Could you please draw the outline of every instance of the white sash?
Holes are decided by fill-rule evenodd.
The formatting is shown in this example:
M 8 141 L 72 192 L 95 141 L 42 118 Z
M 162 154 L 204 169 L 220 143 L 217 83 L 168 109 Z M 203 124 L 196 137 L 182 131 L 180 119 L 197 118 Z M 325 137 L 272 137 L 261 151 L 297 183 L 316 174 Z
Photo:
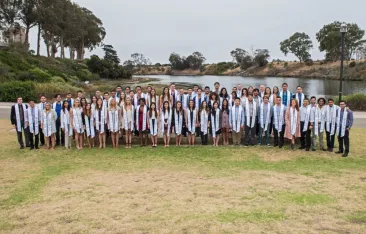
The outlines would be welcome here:
M 139 105 L 136 110 L 136 120 L 137 122 L 136 127 L 137 131 L 146 131 L 147 125 L 147 106 L 145 105 L 143 109 L 143 124 L 142 129 L 139 129 L 140 125 L 139 127 L 139 119 L 140 105 Z
M 314 130 L 315 134 L 313 135 L 318 136 L 319 126 L 319 113 L 320 111 L 318 106 L 316 104 L 313 108 L 312 106 L 312 116 L 313 120 L 311 118 L 311 121 L 313 121 L 313 125 Z
M 287 103 L 286 107 L 288 107 L 290 104 L 291 99 L 291 95 L 290 91 L 287 90 L 286 93 L 287 99 Z M 282 90 L 280 93 L 281 101 L 282 104 L 283 102 L 283 100 L 284 94 Z
M 188 126 L 188 130 L 190 133 L 195 132 L 196 122 L 196 109 L 193 110 L 193 118 L 191 121 L 190 113 L 191 113 L 190 109 L 187 109 L 187 116 Z
M 231 126 L 233 131 L 237 133 L 239 133 L 241 129 L 241 118 L 243 110 L 242 106 L 239 106 L 238 108 L 238 112 L 240 113 L 236 113 L 236 106 L 233 106 L 231 109 Z M 237 116 L 237 120 L 236 118 Z
M 115 133 L 119 131 L 119 118 L 118 109 L 116 108 L 115 110 L 109 109 L 108 114 L 108 128 L 111 132 Z
M 346 128 L 348 113 L 348 112 L 345 108 L 344 110 L 342 122 L 341 124 L 340 122 L 341 108 L 338 109 L 337 124 L 337 131 L 336 131 L 338 136 L 343 137 L 344 137 Z M 342 125 L 342 129 L 340 129 L 340 125 Z
M 54 128 L 55 120 L 54 115 L 54 111 L 52 110 L 48 111 L 50 112 L 43 111 L 43 132 L 45 137 L 49 137 L 56 132 L 56 129 Z
M 203 131 L 204 135 L 207 135 L 208 131 L 208 121 L 209 113 L 207 113 L 205 109 L 203 109 L 200 114 L 200 129 L 202 133 Z
M 101 113 L 101 117 L 99 120 L 99 110 L 97 109 L 95 109 L 94 113 L 94 117 L 96 128 L 96 130 L 100 132 L 100 133 L 104 133 L 105 131 L 106 114 L 105 110 L 105 106 L 102 106 Z
M 163 112 L 165 111 L 161 111 L 160 120 L 161 118 L 161 132 L 164 133 L 164 127 L 165 119 L 167 116 L 168 122 L 168 127 L 167 136 L 170 136 L 171 120 L 172 115 L 171 111 L 172 111 L 170 108 L 169 112 L 165 113 Z
M 319 118 L 318 116 L 319 120 L 318 120 L 320 123 L 320 131 L 321 133 L 324 132 L 325 126 L 326 113 L 326 109 L 323 105 L 323 108 L 320 109 L 319 107 Z
M 266 123 L 264 126 L 264 107 L 265 103 L 262 103 L 260 109 L 260 118 L 261 128 L 264 128 L 264 131 L 267 131 L 268 126 L 270 122 L 271 105 L 270 103 L 267 103 L 267 112 L 266 119 Z
M 80 133 L 84 133 L 83 125 L 82 120 L 82 109 L 80 108 L 74 108 L 72 109 L 73 119 L 73 125 L 74 125 L 73 127 L 75 128 L 76 132 L 80 134 Z
M 328 104 L 326 108 L 326 130 L 328 133 L 329 131 L 331 135 L 334 135 L 335 131 L 336 117 L 338 107 L 335 105 L 334 104 L 332 108 L 330 108 Z M 332 116 L 330 116 L 330 110 L 333 109 Z
M 153 119 L 151 118 L 149 118 L 150 129 L 150 133 L 152 136 L 156 136 L 158 133 L 158 120 L 159 122 L 157 115 L 157 111 L 155 111 L 155 121 L 153 125 Z
M 284 110 L 285 106 L 281 103 L 280 111 L 280 115 L 278 118 L 277 113 L 277 109 L 279 108 L 276 104 L 274 107 L 274 123 L 275 121 L 274 125 L 276 130 L 280 133 L 282 130 L 283 123 L 284 117 Z M 278 119 L 279 117 L 279 121 Z
M 40 119 L 39 112 L 38 108 L 34 107 L 34 108 L 29 107 L 28 110 L 28 117 L 29 129 L 32 134 L 37 135 L 39 134 L 39 123 Z M 34 113 L 34 120 L 32 114 L 32 113 L 32 109 Z
M 86 128 L 87 137 L 95 138 L 93 137 L 95 137 L 95 133 L 94 126 L 93 116 L 90 117 L 90 121 L 89 122 L 89 117 L 86 115 L 84 115 L 85 124 Z
M 134 128 L 134 107 L 135 106 L 131 105 L 131 116 L 127 116 L 129 115 L 126 109 L 125 108 L 123 109 L 124 115 L 123 113 L 124 122 L 124 126 L 126 130 L 131 130 L 131 132 Z
M 174 110 L 174 114 L 175 126 L 175 131 L 176 135 L 180 136 L 182 134 L 183 118 L 183 110 L 182 112 L 178 112 L 178 114 L 176 110 Z
M 302 106 L 305 98 L 305 96 L 302 92 L 300 96 L 301 96 L 299 101 L 298 94 L 297 92 L 295 95 L 295 97 L 299 104 L 300 106 L 300 101 L 301 99 L 301 104 Z
M 215 115 L 214 117 L 211 113 L 211 120 L 212 134 L 213 138 L 216 138 L 216 133 L 219 129 L 220 131 L 220 111 L 221 113 L 220 109 L 216 109 Z
M 19 110 L 19 104 L 15 104 L 15 110 L 17 125 L 16 123 L 17 130 L 18 132 L 22 132 L 21 125 L 20 115 Z M 26 113 L 27 109 L 25 104 L 21 104 L 23 109 L 23 118 L 24 122 L 26 121 L 27 111 Z
M 307 106 L 306 109 L 305 118 L 303 132 L 306 132 L 308 130 L 308 126 L 310 121 L 311 107 L 312 106 Z
M 245 111 L 247 115 L 246 118 L 246 125 L 251 128 L 253 128 L 255 125 L 256 116 L 257 110 L 257 106 L 255 101 L 254 100 L 252 101 L 253 105 L 252 121 L 250 123 L 250 119 L 251 115 L 249 112 L 250 108 L 249 107 L 249 102 L 247 98 L 246 102 Z
M 296 133 L 297 123 L 298 113 L 295 108 L 294 110 L 293 107 L 290 107 L 290 118 L 291 122 L 290 131 L 292 136 L 293 134 L 293 137 Z
M 65 136 L 72 136 L 73 134 L 72 127 L 70 121 L 70 117 L 69 112 L 66 108 L 65 113 L 64 110 L 61 110 L 61 116 L 60 114 L 61 124 L 61 128 L 64 129 Z

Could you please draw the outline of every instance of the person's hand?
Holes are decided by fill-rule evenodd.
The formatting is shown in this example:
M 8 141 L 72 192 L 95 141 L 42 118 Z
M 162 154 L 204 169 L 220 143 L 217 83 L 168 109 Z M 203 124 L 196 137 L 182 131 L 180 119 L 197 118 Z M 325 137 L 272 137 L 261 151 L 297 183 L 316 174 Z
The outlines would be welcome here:
M 241 125 L 241 129 L 244 129 L 244 125 Z
M 350 128 L 346 128 L 347 131 L 350 131 Z
M 29 126 L 29 122 L 26 122 L 26 126 L 28 127 Z
M 313 125 L 310 125 L 309 129 L 313 129 Z
M 14 123 L 13 126 L 14 130 L 16 127 L 16 125 Z

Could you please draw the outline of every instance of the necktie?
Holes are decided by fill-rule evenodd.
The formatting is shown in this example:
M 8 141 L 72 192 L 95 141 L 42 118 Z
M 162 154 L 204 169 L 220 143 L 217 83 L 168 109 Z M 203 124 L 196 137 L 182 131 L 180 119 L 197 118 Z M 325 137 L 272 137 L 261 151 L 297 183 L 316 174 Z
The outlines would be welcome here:
M 301 101 L 301 94 L 299 92 L 298 96 L 299 102 L 299 106 L 302 106 Z
M 24 113 L 22 104 L 19 104 L 19 108 L 20 118 L 21 121 L 24 121 Z

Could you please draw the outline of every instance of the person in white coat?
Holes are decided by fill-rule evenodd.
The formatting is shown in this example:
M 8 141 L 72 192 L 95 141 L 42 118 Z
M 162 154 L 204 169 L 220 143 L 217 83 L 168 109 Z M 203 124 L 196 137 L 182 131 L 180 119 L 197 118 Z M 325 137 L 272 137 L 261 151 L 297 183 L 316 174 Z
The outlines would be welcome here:
M 70 118 L 70 112 L 69 114 L 70 108 L 69 103 L 67 100 L 63 101 L 63 102 L 60 119 L 61 119 L 61 129 L 62 133 L 64 136 L 64 141 L 65 139 L 64 145 L 66 149 L 70 149 L 72 145 L 72 139 L 73 131 Z
M 135 110 L 130 97 L 127 97 L 126 100 L 123 111 L 124 123 L 124 127 L 126 134 L 126 147 L 124 148 L 131 148 L 132 140 L 132 133 L 134 129 L 134 116 Z
M 169 147 L 170 141 L 170 137 L 171 121 L 172 115 L 170 106 L 168 101 L 163 102 L 163 106 L 162 110 L 160 114 L 160 122 L 161 130 L 163 133 L 165 147 Z
M 51 104 L 47 102 L 45 105 L 45 108 L 42 114 L 41 128 L 42 128 L 45 139 L 46 147 L 44 148 L 54 150 L 55 145 L 55 141 L 56 125 L 57 115 L 55 111 L 51 108 Z M 51 141 L 51 146 L 50 144 Z
M 152 143 L 152 147 L 157 147 L 158 139 L 158 133 L 160 124 L 159 121 L 159 113 L 157 110 L 157 108 L 155 102 L 151 102 L 148 114 L 149 121 L 148 122 L 148 127 L 150 131 L 151 139 Z
M 80 150 L 83 149 L 83 136 L 84 132 L 83 117 L 83 110 L 80 102 L 77 98 L 74 102 L 74 104 L 70 111 L 71 124 L 74 130 L 76 146 L 76 148 Z

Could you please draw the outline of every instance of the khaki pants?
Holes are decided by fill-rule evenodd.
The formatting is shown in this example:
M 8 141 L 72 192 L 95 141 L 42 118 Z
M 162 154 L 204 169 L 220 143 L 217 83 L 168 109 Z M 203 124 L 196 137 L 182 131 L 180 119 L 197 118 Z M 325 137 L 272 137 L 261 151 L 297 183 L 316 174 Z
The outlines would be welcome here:
M 232 137 L 234 146 L 235 145 L 239 145 L 241 141 L 242 131 L 238 132 L 232 131 Z
M 69 136 L 67 132 L 65 135 L 65 148 L 71 148 L 72 140 L 72 136 Z

